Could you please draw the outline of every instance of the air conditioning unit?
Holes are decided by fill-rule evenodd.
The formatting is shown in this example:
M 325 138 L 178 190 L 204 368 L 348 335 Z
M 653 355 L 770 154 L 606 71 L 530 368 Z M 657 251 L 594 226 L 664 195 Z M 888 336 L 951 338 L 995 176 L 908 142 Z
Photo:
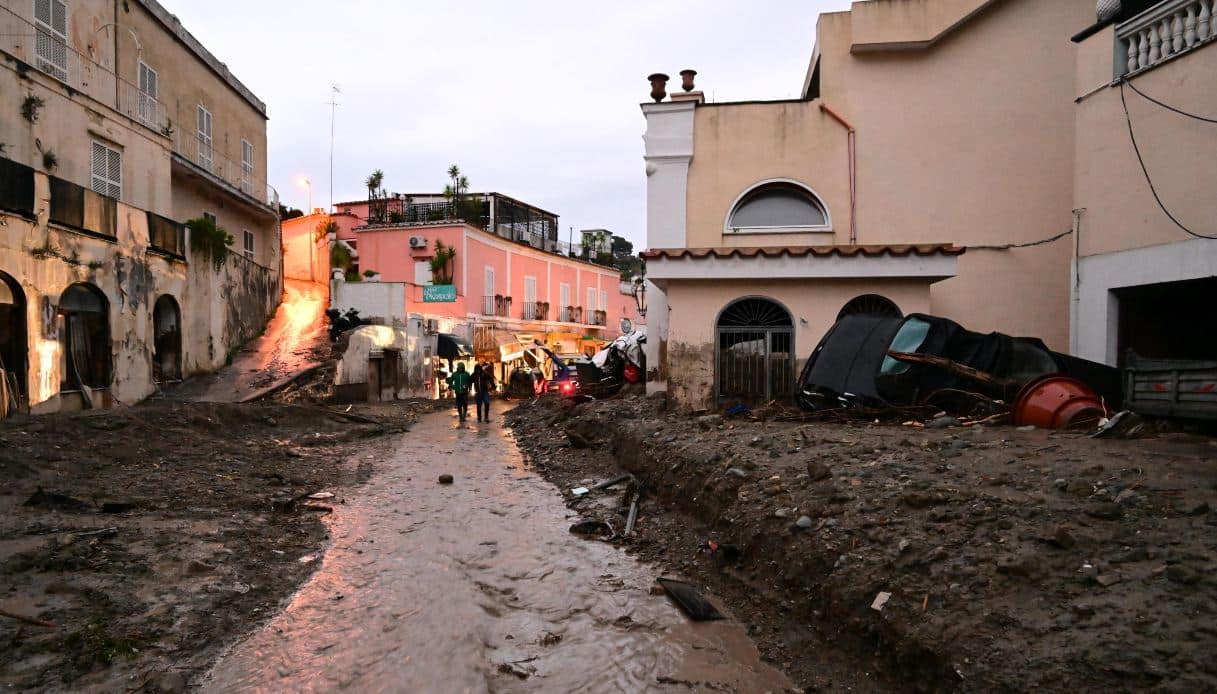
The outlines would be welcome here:
M 410 236 L 409 243 L 411 248 L 427 248 L 427 241 L 425 237 L 419 236 Z

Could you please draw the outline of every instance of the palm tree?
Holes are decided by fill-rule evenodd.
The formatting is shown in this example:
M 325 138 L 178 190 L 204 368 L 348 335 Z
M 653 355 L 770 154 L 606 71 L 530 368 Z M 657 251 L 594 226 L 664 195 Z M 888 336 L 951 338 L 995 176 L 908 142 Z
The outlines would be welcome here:
M 365 184 L 369 191 L 369 199 L 374 198 L 379 190 L 380 190 L 383 182 L 384 174 L 382 170 L 376 169 L 368 177 L 365 182 Z
M 384 174 L 382 170 L 376 169 L 366 179 L 365 184 L 368 189 L 369 211 L 369 219 L 376 221 L 384 221 L 386 204 L 384 202 L 385 194 L 382 188 Z

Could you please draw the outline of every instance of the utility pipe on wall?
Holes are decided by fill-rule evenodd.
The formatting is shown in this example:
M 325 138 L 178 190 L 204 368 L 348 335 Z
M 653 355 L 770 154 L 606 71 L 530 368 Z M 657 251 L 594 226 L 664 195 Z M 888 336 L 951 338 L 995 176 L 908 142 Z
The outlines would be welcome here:
M 819 107 L 822 112 L 826 113 L 847 129 L 847 147 L 850 207 L 850 224 L 849 245 L 857 245 L 856 216 L 856 130 L 849 122 L 824 103 L 820 103 Z

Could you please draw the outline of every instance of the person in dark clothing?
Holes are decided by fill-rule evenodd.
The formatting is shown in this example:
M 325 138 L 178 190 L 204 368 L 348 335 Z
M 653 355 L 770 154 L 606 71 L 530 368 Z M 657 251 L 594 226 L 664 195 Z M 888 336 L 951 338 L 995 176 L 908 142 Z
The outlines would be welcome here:
M 491 364 L 487 363 L 478 365 L 474 370 L 473 385 L 475 392 L 475 402 L 477 411 L 478 421 L 490 421 L 489 413 L 491 397 L 496 388 L 496 382 Z
M 456 372 L 446 379 L 449 386 L 453 391 L 455 396 L 457 412 L 461 422 L 466 421 L 468 408 L 468 391 L 472 380 L 469 373 L 466 371 L 464 363 L 457 363 Z

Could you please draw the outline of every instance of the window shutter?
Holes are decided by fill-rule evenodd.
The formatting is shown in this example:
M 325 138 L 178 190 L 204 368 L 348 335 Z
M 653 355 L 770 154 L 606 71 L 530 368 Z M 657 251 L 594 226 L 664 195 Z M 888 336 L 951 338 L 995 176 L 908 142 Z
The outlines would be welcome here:
M 121 154 L 114 150 L 108 150 L 107 172 L 107 176 L 109 184 L 109 191 L 107 194 L 111 197 L 117 199 L 121 199 L 122 167 Z
M 67 31 L 67 12 L 66 3 L 61 0 L 51 0 L 51 20 L 49 24 L 55 32 L 62 36 L 66 37 Z
M 52 0 L 35 0 L 34 5 L 34 12 L 36 20 L 45 24 L 50 27 L 52 23 L 52 9 L 51 11 Z

